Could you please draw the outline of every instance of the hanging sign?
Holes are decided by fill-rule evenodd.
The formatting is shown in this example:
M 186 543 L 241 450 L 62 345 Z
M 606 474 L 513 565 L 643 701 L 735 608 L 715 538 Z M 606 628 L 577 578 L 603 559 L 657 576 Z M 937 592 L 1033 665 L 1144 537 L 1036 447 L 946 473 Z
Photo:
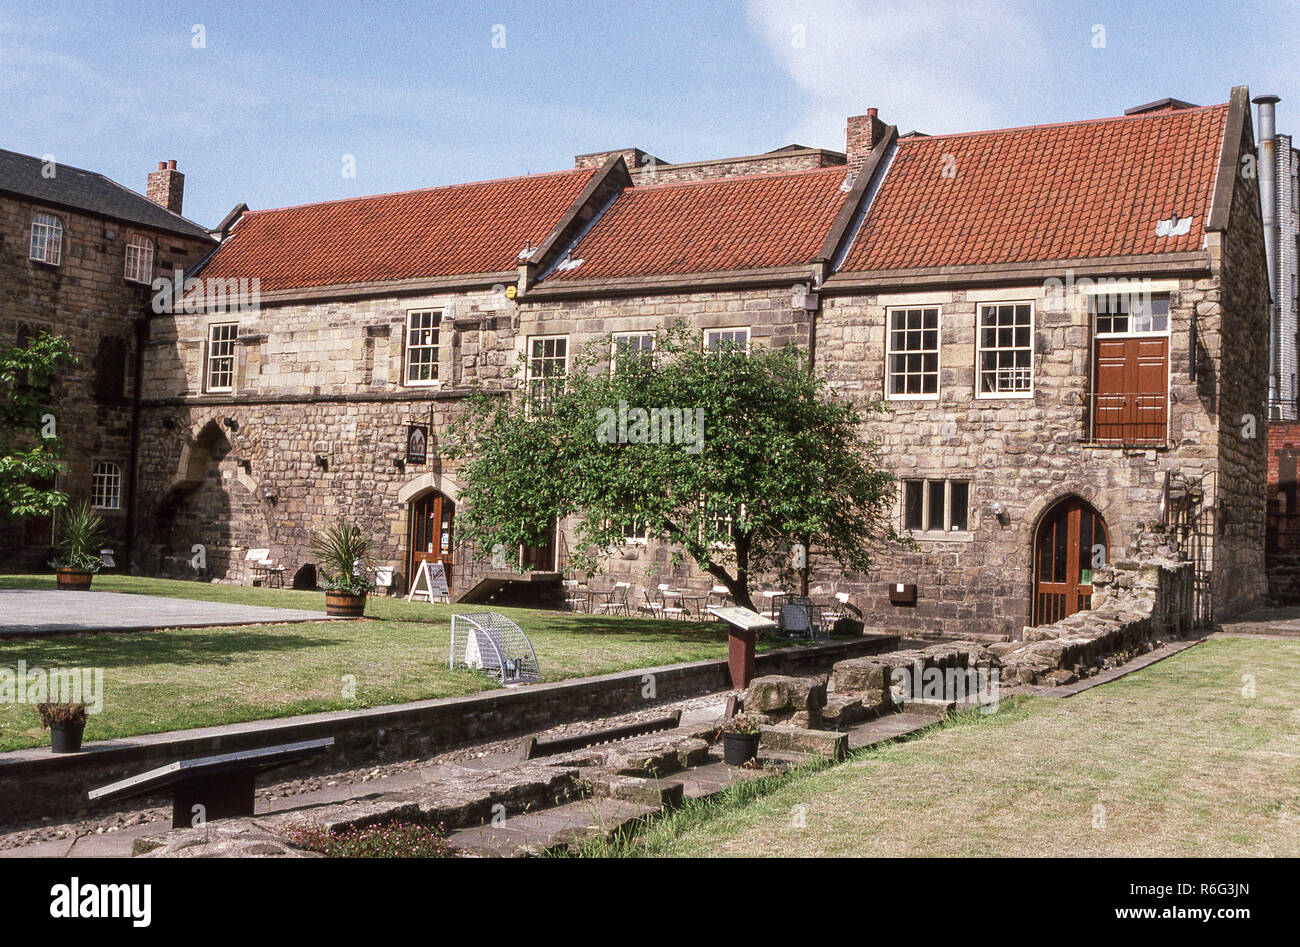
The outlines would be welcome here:
M 427 457 L 427 427 L 423 425 L 411 424 L 408 428 L 406 456 L 406 464 L 425 464 Z

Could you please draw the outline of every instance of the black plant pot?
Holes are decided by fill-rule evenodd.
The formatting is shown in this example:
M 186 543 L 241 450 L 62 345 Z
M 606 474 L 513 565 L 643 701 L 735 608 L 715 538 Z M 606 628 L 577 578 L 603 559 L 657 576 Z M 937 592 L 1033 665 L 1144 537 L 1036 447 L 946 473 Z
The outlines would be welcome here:
M 81 751 L 82 742 L 85 726 L 85 722 L 79 723 L 55 724 L 51 726 L 51 748 L 53 753 L 76 753 Z
M 756 758 L 758 750 L 759 740 L 759 734 L 749 734 L 726 732 L 722 733 L 724 754 L 724 761 L 727 765 L 740 766 Z

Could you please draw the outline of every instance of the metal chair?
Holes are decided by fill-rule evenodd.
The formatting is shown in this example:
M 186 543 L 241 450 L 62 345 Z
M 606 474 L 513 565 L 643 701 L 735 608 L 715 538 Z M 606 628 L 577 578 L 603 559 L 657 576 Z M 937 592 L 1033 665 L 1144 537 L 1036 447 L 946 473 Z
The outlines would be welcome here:
M 628 600 L 628 591 L 631 585 L 626 582 L 616 582 L 607 601 L 600 603 L 597 607 L 597 611 L 604 614 L 622 614 L 630 617 L 630 608 Z
M 710 607 L 721 607 L 727 605 L 730 600 L 730 593 L 726 586 L 714 585 L 706 596 L 705 605 L 705 611 Z
M 575 612 L 586 611 L 588 604 L 588 595 L 586 590 L 581 588 L 578 579 L 564 579 L 563 583 L 566 603 L 570 610 Z

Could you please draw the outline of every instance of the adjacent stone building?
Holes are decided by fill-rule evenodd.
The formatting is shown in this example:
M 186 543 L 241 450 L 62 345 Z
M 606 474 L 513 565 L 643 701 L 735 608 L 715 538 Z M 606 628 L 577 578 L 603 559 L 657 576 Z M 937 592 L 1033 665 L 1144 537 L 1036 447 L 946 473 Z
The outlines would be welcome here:
M 171 162 L 162 162 L 147 178 L 148 199 L 96 173 L 60 164 L 51 156 L 40 158 L 0 150 L 0 344 L 8 346 L 45 330 L 68 338 L 78 363 L 59 372 L 51 388 L 58 435 L 65 445 L 65 470 L 57 485 L 76 498 L 90 499 L 103 514 L 118 558 L 125 558 L 131 538 L 135 453 L 133 414 L 139 387 L 139 341 L 155 278 L 193 265 L 218 245 L 207 230 L 181 216 L 184 177 Z M 43 569 L 49 556 L 52 522 L 46 518 L 0 524 L 0 561 L 11 567 Z

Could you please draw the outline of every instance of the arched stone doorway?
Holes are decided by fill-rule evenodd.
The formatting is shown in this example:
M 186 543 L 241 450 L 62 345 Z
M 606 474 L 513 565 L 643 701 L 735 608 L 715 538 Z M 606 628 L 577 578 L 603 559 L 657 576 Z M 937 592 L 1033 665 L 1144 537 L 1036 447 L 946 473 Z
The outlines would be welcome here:
M 269 531 L 263 509 L 257 497 L 257 484 L 237 462 L 230 440 L 215 419 L 206 423 L 182 453 L 176 478 L 164 493 L 153 513 L 151 533 L 158 556 L 159 572 L 187 577 L 243 579 L 245 550 L 269 546 Z M 203 547 L 202 568 L 196 568 L 194 550 Z
M 1034 585 L 1032 607 L 1033 625 L 1049 624 L 1091 607 L 1092 570 L 1109 562 L 1109 536 L 1106 524 L 1100 513 L 1082 498 L 1071 495 L 1058 500 L 1043 513 L 1036 528 L 1033 549 Z
M 443 563 L 449 588 L 453 582 L 454 562 L 454 525 L 455 505 L 453 500 L 436 490 L 428 490 L 411 499 L 409 506 L 407 538 L 406 574 L 411 582 L 420 563 L 426 561 Z

